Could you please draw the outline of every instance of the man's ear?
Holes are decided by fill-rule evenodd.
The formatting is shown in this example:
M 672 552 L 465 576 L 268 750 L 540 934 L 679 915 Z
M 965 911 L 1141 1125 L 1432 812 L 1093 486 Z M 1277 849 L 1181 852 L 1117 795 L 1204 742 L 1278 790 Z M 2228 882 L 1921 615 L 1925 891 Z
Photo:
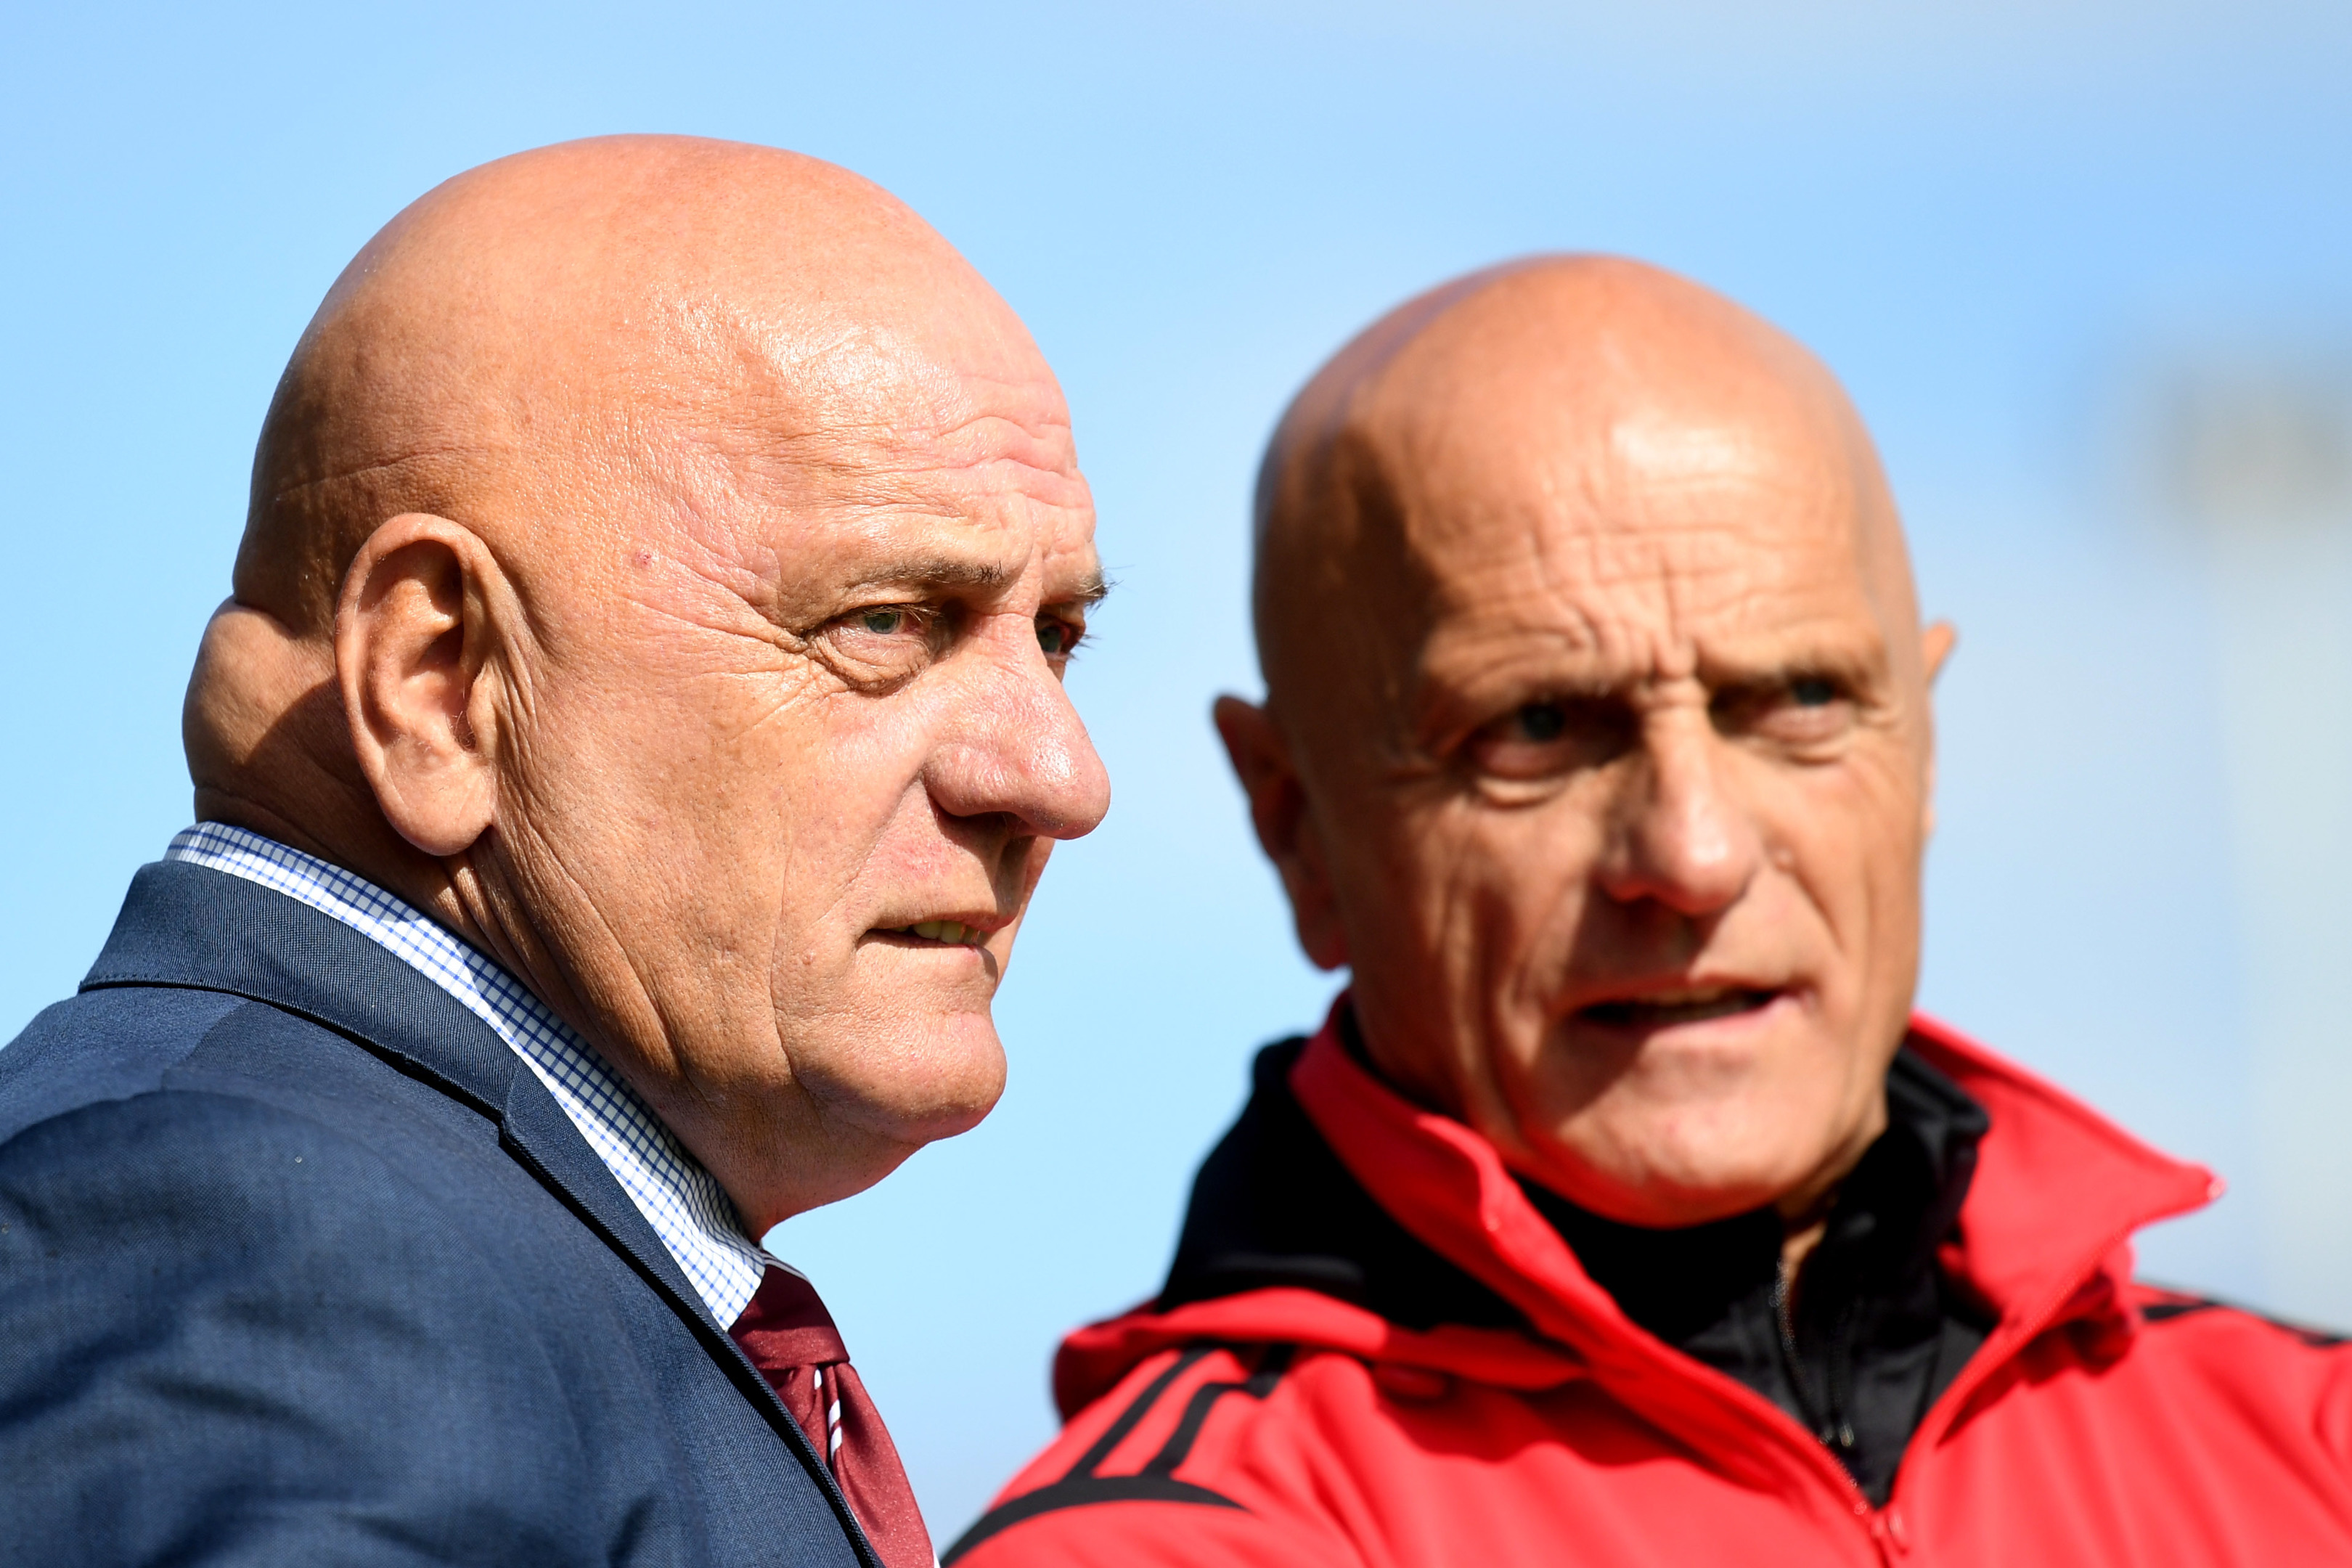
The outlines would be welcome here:
M 1293 909 L 1295 927 L 1306 956 L 1320 969 L 1335 970 L 1349 961 L 1319 825 L 1315 819 L 1284 735 L 1266 709 L 1227 694 L 1215 700 L 1213 718 L 1249 804 L 1253 825 L 1264 852 L 1277 868 Z
M 508 598 L 499 567 L 478 537 L 463 526 L 437 516 L 408 512 L 382 524 L 358 552 L 345 578 L 335 620 L 334 650 L 338 680 L 357 758 L 386 820 L 405 840 L 428 856 L 445 859 L 467 850 L 495 819 L 498 712 L 492 691 L 497 637 L 491 605 Z
M 1926 681 L 1932 694 L 1933 686 L 1958 640 L 1957 627 L 1948 620 L 1937 620 L 1925 628 L 1922 634 L 1922 653 Z M 1931 837 L 1936 827 L 1934 728 L 1931 722 L 1927 731 L 1927 755 L 1925 763 L 1923 801 L 1923 833 Z
M 1958 641 L 1958 628 L 1949 620 L 1937 620 L 1922 631 L 1923 662 L 1927 682 L 1932 687 Z

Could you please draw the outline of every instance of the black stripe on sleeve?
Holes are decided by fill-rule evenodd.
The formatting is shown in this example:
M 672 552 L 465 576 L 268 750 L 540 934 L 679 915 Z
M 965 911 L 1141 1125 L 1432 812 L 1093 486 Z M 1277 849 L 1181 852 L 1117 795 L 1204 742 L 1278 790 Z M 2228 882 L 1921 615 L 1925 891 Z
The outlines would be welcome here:
M 1139 1424 L 1170 1386 L 1216 1347 L 1206 1343 L 1190 1346 L 1141 1392 L 1062 1479 L 1068 1480 L 1093 1476 L 1098 1468 Z
M 1009 1500 L 982 1517 L 940 1556 L 941 1568 L 946 1568 L 985 1541 L 1013 1526 L 1045 1513 L 1097 1503 L 1133 1500 L 1178 1502 L 1239 1510 L 1243 1505 L 1210 1489 L 1174 1479 L 1172 1473 L 1187 1458 L 1217 1400 L 1236 1391 L 1263 1401 L 1289 1365 L 1296 1348 L 1287 1344 L 1269 1347 L 1247 1381 L 1206 1383 L 1195 1389 L 1170 1438 L 1138 1475 L 1104 1477 L 1095 1472 L 1181 1375 L 1217 1346 L 1205 1344 L 1191 1347 L 1152 1381 L 1062 1479 Z
M 2199 1299 L 2149 1303 L 2143 1306 L 2141 1311 L 2143 1319 L 2149 1323 L 2159 1323 L 2177 1318 L 2215 1309 L 2221 1305 L 2218 1301 Z
M 2140 1310 L 2143 1320 L 2150 1324 L 2158 1324 L 2211 1310 L 2224 1310 L 2252 1319 L 2291 1335 L 2313 1349 L 2331 1349 L 2348 1343 L 2345 1335 L 2276 1318 L 2226 1300 L 2182 1294 L 2172 1300 L 2144 1304 Z
M 1150 1500 L 1192 1503 L 1239 1510 L 1242 1505 L 1213 1490 L 1157 1476 L 1140 1475 L 1129 1477 L 1086 1477 L 1062 1480 L 1010 1500 L 981 1518 L 940 1556 L 941 1568 L 950 1568 L 961 1556 L 1004 1530 L 1044 1513 L 1095 1503 L 1130 1500 Z
M 1142 1468 L 1141 1475 L 1170 1477 L 1188 1456 L 1215 1403 L 1227 1394 L 1241 1392 L 1261 1401 L 1269 1394 L 1290 1362 L 1294 1347 L 1279 1344 L 1269 1349 L 1257 1370 L 1244 1382 L 1205 1383 L 1194 1391 L 1175 1430 L 1157 1455 Z

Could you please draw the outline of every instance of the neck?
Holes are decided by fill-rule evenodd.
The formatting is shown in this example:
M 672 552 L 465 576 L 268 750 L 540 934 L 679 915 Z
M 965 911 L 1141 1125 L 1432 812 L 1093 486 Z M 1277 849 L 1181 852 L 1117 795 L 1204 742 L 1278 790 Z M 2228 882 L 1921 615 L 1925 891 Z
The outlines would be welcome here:
M 1858 1150 L 1853 1159 L 1843 1162 L 1836 1180 L 1800 1203 L 1774 1205 L 1781 1219 L 1780 1267 L 1792 1289 L 1801 1275 L 1806 1259 L 1815 1251 L 1825 1235 L 1845 1174 L 1862 1156 Z M 1879 1131 L 1884 1131 L 1883 1116 Z
M 612 1016 L 590 1006 L 502 871 L 495 828 L 464 853 L 446 859 L 425 856 L 391 828 L 352 761 L 324 745 L 293 753 L 282 745 L 293 721 L 284 716 L 269 731 L 280 743 L 246 751 L 250 765 L 225 765 L 190 726 L 196 817 L 248 829 L 366 878 L 423 912 L 498 963 L 572 1029 L 638 1093 L 728 1194 L 754 1238 L 785 1218 L 864 1190 L 903 1162 L 919 1145 L 895 1142 L 823 1111 L 796 1081 L 786 1090 L 751 1097 L 709 1095 L 688 1081 L 664 1019 L 646 995 L 603 998 Z M 337 701 L 329 725 L 315 714 L 308 724 L 313 742 L 331 739 L 349 750 Z
M 498 922 L 481 918 L 482 900 L 464 896 L 464 885 L 472 879 L 467 856 L 446 862 L 420 853 L 390 827 L 372 801 L 313 796 L 298 805 L 287 801 L 282 791 L 238 787 L 234 784 L 200 784 L 194 794 L 196 818 L 243 827 L 360 875 L 436 921 L 524 981 L 545 1001 L 539 967 L 522 960 L 522 945 L 506 937 Z
M 1731 1302 L 1781 1278 L 1793 1294 L 1810 1268 L 1834 1255 L 1875 1278 L 1906 1279 L 1933 1266 L 1936 1248 L 1950 1232 L 1973 1175 L 1976 1146 L 1987 1125 L 1981 1108 L 1924 1063 L 1907 1054 L 1898 1058 L 1887 1079 L 1883 1132 L 1837 1183 L 1799 1205 L 1771 1205 L 1706 1224 L 1679 1228 L 1652 1228 L 1607 1221 L 1524 1179 L 1519 1185 L 1564 1237 L 1589 1272 L 1634 1320 L 1673 1343 L 1721 1317 Z

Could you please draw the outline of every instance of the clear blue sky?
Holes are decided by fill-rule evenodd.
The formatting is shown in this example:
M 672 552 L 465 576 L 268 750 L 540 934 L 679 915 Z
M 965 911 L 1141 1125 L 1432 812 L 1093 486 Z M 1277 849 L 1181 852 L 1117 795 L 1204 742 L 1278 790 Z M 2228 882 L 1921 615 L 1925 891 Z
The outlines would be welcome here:
M 1045 1363 L 1057 1332 L 1154 1289 L 1194 1162 L 1237 1102 L 1252 1047 L 1317 1019 L 1332 985 L 1299 963 L 1205 722 L 1213 692 L 1255 688 L 1243 612 L 1244 504 L 1258 443 L 1293 386 L 1337 343 L 1386 305 L 1449 274 L 1529 249 L 1600 248 L 1646 256 L 1727 290 L 1805 338 L 1844 376 L 1880 437 L 1913 527 L 1926 601 L 1964 629 L 1944 691 L 1943 829 L 1932 860 L 1926 1001 L 2167 1144 L 2236 1175 L 2238 1195 L 2150 1243 L 2152 1270 L 2263 1300 L 2269 1286 L 2247 1215 L 2262 1199 L 2230 879 L 2211 612 L 2194 548 L 2140 512 L 2131 415 L 2151 368 L 2204 343 L 2352 342 L 2352 19 L 2341 5 L 1680 0 L 1656 5 L 785 5 L 41 6 L 13 0 L 0 31 L 0 532 L 7 569 L 0 1037 L 71 986 L 100 942 L 127 879 L 188 816 L 176 711 L 199 626 L 226 588 L 255 428 L 283 359 L 326 284 L 377 225 L 436 180 L 501 153 L 586 133 L 666 129 L 773 142 L 835 160 L 893 188 L 959 245 L 1024 314 L 1066 382 L 1119 589 L 1073 683 L 1118 788 L 1111 822 L 1056 858 L 1002 1002 L 1013 1086 L 993 1119 L 861 1198 L 792 1223 L 774 1240 L 824 1287 L 897 1433 L 942 1541 L 1049 1429 Z

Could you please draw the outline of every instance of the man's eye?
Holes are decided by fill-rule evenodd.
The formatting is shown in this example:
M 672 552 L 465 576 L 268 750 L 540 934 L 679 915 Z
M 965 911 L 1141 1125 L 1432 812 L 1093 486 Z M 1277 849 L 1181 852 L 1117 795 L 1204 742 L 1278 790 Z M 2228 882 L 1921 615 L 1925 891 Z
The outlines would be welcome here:
M 1079 641 L 1079 632 L 1069 624 L 1057 619 L 1043 618 L 1037 622 L 1037 635 L 1041 647 L 1049 658 L 1060 658 L 1071 652 Z
M 1568 721 L 1566 710 L 1559 702 L 1541 701 L 1523 705 L 1515 714 L 1515 725 L 1521 739 L 1538 743 L 1555 741 L 1564 733 Z
M 1799 707 L 1814 708 L 1826 706 L 1837 700 L 1838 691 L 1834 682 L 1826 678 L 1807 676 L 1795 678 L 1790 683 L 1788 689 L 1790 700 Z
M 1827 746 L 1847 733 L 1856 721 L 1856 701 L 1853 689 L 1835 677 L 1819 675 L 1796 675 L 1720 690 L 1710 704 L 1716 727 L 1722 735 L 1751 738 L 1766 743 L 1803 749 Z
M 1634 726 L 1630 713 L 1619 703 L 1572 698 L 1552 698 L 1526 702 L 1491 721 L 1470 742 L 1470 758 L 1476 770 L 1489 777 L 1507 781 L 1528 781 L 1560 777 L 1580 769 L 1605 764 L 1631 744 Z
M 899 609 L 884 607 L 866 610 L 861 614 L 861 621 L 865 630 L 877 636 L 892 636 L 901 630 L 908 618 L 906 612 Z

